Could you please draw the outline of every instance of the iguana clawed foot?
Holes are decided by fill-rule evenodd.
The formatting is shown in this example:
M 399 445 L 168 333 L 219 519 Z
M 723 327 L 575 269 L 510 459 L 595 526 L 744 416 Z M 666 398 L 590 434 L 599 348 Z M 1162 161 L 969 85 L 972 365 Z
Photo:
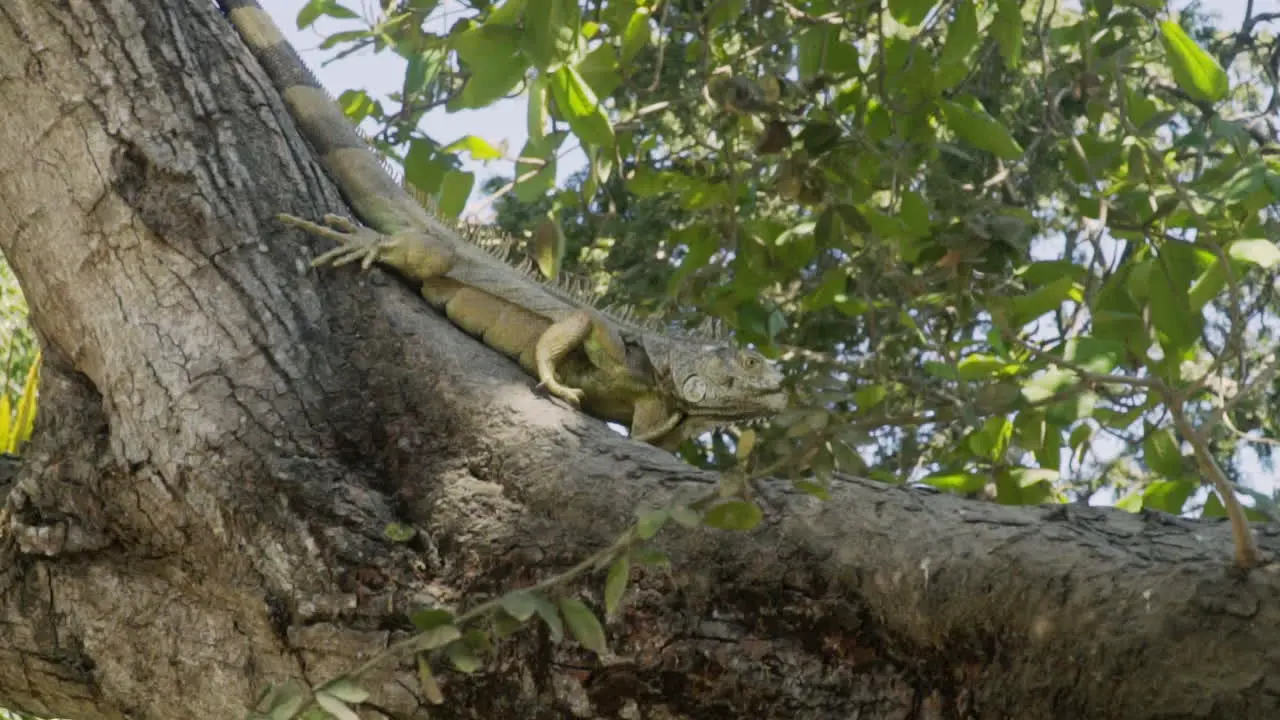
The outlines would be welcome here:
M 579 409 L 585 393 L 582 389 L 569 387 L 562 384 L 553 379 L 548 382 L 539 382 L 534 390 L 544 390 L 556 397 L 564 401 L 574 408 Z
M 289 214 L 280 214 L 276 217 L 283 222 L 300 228 L 318 236 L 333 240 L 339 243 L 338 247 L 319 256 L 310 263 L 312 267 L 318 267 L 327 263 L 337 267 L 359 260 L 362 270 L 368 270 L 379 260 L 382 251 L 395 247 L 396 239 L 368 228 L 359 226 L 347 218 L 333 214 L 327 214 L 323 216 L 324 226 Z

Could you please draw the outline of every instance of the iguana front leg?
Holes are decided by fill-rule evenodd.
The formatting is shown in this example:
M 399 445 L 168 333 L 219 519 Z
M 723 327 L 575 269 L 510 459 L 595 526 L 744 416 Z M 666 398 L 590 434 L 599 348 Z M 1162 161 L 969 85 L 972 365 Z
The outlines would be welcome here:
M 422 281 L 444 275 L 454 266 L 457 252 L 447 243 L 433 238 L 426 233 L 410 230 L 388 235 L 366 227 L 359 226 L 348 219 L 334 214 L 327 214 L 323 217 L 324 225 L 286 214 L 279 214 L 276 218 L 285 223 L 339 243 L 338 247 L 319 256 L 310 263 L 313 268 L 327 263 L 337 267 L 359 260 L 363 270 L 367 270 L 375 263 L 385 264 L 411 278 Z
M 635 440 L 652 444 L 656 440 L 665 436 L 677 428 L 683 419 L 682 413 L 669 411 L 665 403 L 658 396 L 648 396 L 639 398 L 635 401 L 630 431 L 630 437 Z

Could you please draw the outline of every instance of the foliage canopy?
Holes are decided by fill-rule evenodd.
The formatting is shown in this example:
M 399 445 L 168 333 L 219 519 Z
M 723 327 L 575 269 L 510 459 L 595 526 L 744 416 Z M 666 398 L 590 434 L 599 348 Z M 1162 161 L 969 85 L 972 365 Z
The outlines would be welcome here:
M 1280 189 L 1275 132 L 1263 118 L 1275 106 L 1275 39 L 1262 15 L 1226 31 L 1191 6 L 1174 15 L 1152 0 L 1085 2 L 1081 12 L 1054 2 L 891 0 L 888 4 L 743 0 L 684 2 L 525 0 L 468 3 L 470 13 L 439 33 L 428 30 L 443 8 L 433 0 L 403 2 L 368 20 L 333 0 L 316 0 L 299 13 L 299 28 L 325 15 L 350 20 L 351 29 L 328 36 L 322 48 L 390 50 L 407 61 L 403 89 L 386 102 L 353 88 L 339 97 L 351 119 L 376 123 L 375 143 L 446 215 L 460 215 L 476 179 L 458 160 L 513 160 L 503 147 L 471 135 L 446 144 L 431 136 L 426 111 L 482 108 L 506 96 L 525 101 L 529 140 L 516 156 L 514 181 L 490 183 L 499 226 L 526 238 L 545 266 L 590 275 L 605 296 L 678 319 L 710 313 L 784 365 L 806 402 L 762 431 L 753 448 L 762 463 L 781 463 L 801 487 L 821 495 L 834 469 L 1021 504 L 1089 497 L 1104 487 L 1127 509 L 1222 513 L 1219 497 L 1197 493 L 1207 460 L 1238 477 L 1241 442 L 1267 461 L 1273 374 L 1272 274 L 1280 261 L 1274 213 Z M 688 459 L 721 468 L 732 463 L 736 436 L 726 430 L 684 450 Z M 556 160 L 580 146 L 588 164 L 565 189 L 554 187 Z M 1274 508 L 1271 498 L 1238 486 L 1261 511 Z

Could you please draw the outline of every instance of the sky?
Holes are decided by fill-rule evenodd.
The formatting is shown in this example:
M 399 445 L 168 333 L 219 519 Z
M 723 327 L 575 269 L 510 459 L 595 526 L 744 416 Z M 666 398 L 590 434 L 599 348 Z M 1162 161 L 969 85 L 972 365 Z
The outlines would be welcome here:
M 296 16 L 308 0 L 262 0 L 264 6 L 325 87 L 335 96 L 348 89 L 364 89 L 372 98 L 384 99 L 402 86 L 405 64 L 402 59 L 390 52 L 375 54 L 368 50 L 348 56 L 332 64 L 324 64 L 335 52 L 317 48 L 323 39 L 334 32 L 362 27 L 358 21 L 342 21 L 323 17 L 305 31 L 297 30 Z M 426 115 L 422 124 L 435 140 L 446 144 L 468 135 L 479 136 L 496 147 L 505 141 L 512 156 L 522 148 L 526 139 L 526 102 L 523 96 L 500 101 L 484 109 L 447 113 L 442 107 Z M 514 174 L 512 161 L 493 161 L 483 164 L 464 157 L 462 166 L 478 175 L 466 215 L 483 207 L 482 185 L 487 178 L 497 174 L 510 177 Z M 1246 484 L 1267 493 L 1277 486 L 1277 480 L 1260 466 L 1254 453 L 1246 448 L 1238 459 Z M 1228 27 L 1237 27 L 1244 16 L 1247 0 L 1205 0 L 1203 7 L 1214 9 Z M 436 31 L 442 32 L 469 12 L 455 0 L 444 0 L 436 12 Z M 584 165 L 585 156 L 575 149 L 559 158 L 557 181 L 561 182 Z M 378 9 L 372 0 L 342 0 L 345 5 L 366 17 L 375 17 Z M 1253 13 L 1280 12 L 1280 0 L 1253 0 Z M 1095 504 L 1109 504 L 1113 497 L 1095 497 Z M 1172 7 L 1185 7 L 1185 0 L 1177 0 Z M 1067 5 L 1079 5 L 1071 0 L 1065 0 Z

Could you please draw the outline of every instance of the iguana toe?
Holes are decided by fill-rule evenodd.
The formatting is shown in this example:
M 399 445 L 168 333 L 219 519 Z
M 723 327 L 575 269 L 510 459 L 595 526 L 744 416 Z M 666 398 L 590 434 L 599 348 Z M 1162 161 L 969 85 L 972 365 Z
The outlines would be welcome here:
M 556 395 L 576 409 L 578 409 L 585 394 L 583 390 L 574 388 L 562 388 Z
M 344 244 L 315 258 L 311 263 L 312 267 L 318 267 L 325 264 L 330 264 L 336 268 L 356 261 L 360 261 L 362 269 L 367 270 L 377 261 L 381 250 L 387 245 L 379 237 L 368 237 L 350 236 L 340 242 Z
M 349 218 L 330 213 L 323 216 L 323 222 L 331 228 L 340 232 L 351 234 L 355 234 L 359 231 L 359 227 L 353 222 Z
M 576 409 L 578 409 L 585 394 L 584 390 L 577 388 L 571 388 L 554 381 L 552 382 L 540 382 L 534 387 L 535 391 L 545 391 L 569 404 Z

